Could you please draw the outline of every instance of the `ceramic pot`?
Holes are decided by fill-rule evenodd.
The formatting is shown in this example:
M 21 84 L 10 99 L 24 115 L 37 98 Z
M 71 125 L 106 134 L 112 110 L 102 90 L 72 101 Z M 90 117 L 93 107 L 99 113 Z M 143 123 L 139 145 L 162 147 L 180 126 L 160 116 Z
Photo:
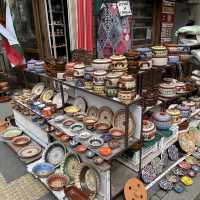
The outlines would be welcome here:
M 110 124 L 102 122 L 97 122 L 94 126 L 95 129 L 97 133 L 103 134 L 101 133 L 107 133 L 108 132 L 110 128 Z
M 180 50 L 178 46 L 176 45 L 178 44 L 166 43 L 165 45 L 168 51 L 168 53 L 172 54 L 176 54 L 180 52 Z
M 104 85 L 105 80 L 107 72 L 103 70 L 99 70 L 94 72 L 93 83 L 96 85 Z
M 154 122 L 157 128 L 157 129 L 162 130 L 166 130 L 170 128 L 172 124 L 171 116 L 164 112 L 154 112 L 153 115 Z
M 171 84 L 173 83 L 169 84 L 163 83 L 159 85 L 159 91 L 161 96 L 164 97 L 168 98 L 176 96 L 176 88 L 175 84 Z
M 120 100 L 122 102 L 126 104 L 131 104 L 134 100 L 134 99 L 136 96 L 136 91 L 135 90 L 125 91 L 119 90 L 118 93 L 118 97 Z
M 85 89 L 92 90 L 93 90 L 93 81 L 85 81 Z
M 118 92 L 118 89 L 116 88 L 111 88 L 107 87 L 109 88 L 105 88 L 106 95 L 109 97 L 116 97 Z
M 104 94 L 105 86 L 103 85 L 93 85 L 93 90 L 96 94 L 100 95 L 104 95 L 105 93 Z
M 182 105 L 178 105 L 176 108 L 180 111 L 182 119 L 183 118 L 188 118 L 190 115 L 191 111 L 190 107 Z
M 168 57 L 168 63 L 170 64 L 174 64 L 179 63 L 180 59 L 179 55 L 171 54 L 169 54 Z
M 8 128 L 9 126 L 9 122 L 2 120 L 0 120 L 0 132 L 1 132 Z
M 186 91 L 186 87 L 185 83 L 181 82 L 177 82 L 176 84 L 175 82 L 176 88 L 176 93 L 179 93 L 177 94 L 181 93 L 185 93 Z
M 84 77 L 85 71 L 85 66 L 82 62 L 82 64 L 76 64 L 74 67 L 74 75 L 73 73 L 74 77 L 81 78 L 79 77 Z
M 150 121 L 146 120 L 143 120 L 143 125 L 142 134 L 144 138 L 144 141 L 149 141 L 154 139 L 156 134 L 156 128 L 154 123 Z
M 128 63 L 128 73 L 131 74 L 136 74 L 139 70 L 140 69 L 138 63 L 139 65 L 139 62 L 140 52 L 135 50 L 129 50 L 125 55 L 127 59 Z
M 123 74 L 119 73 L 115 72 L 117 73 L 109 73 L 106 75 L 105 84 L 106 88 L 117 88 L 118 86 L 118 82 L 120 78 L 120 76 Z
M 127 91 L 135 90 L 136 86 L 136 79 L 131 75 L 124 74 L 126 75 L 122 75 L 118 82 L 118 86 L 120 90 Z
M 112 60 L 112 65 L 111 70 L 114 71 L 126 72 L 128 68 L 128 63 L 126 57 L 122 55 L 114 55 L 109 58 Z
M 85 69 L 84 80 L 87 81 L 92 81 L 93 79 L 94 68 L 92 67 L 86 67 Z
M 152 47 L 153 57 L 156 58 L 160 58 L 167 57 L 168 53 L 167 48 L 164 46 L 154 46 Z
M 195 103 L 196 110 L 197 109 L 199 109 L 200 107 L 200 97 L 198 96 L 195 96 L 188 98 Z
M 83 120 L 83 122 L 86 127 L 86 128 L 90 130 L 94 128 L 95 123 L 97 122 L 97 118 L 93 117 L 84 117 Z
M 148 60 L 152 58 L 152 52 L 150 48 L 138 48 L 135 50 L 140 52 L 140 60 L 144 60 L 142 61 Z
M 152 59 L 149 60 L 141 61 L 140 60 L 138 64 L 141 71 L 142 70 L 143 71 L 148 70 L 152 68 Z
M 181 113 L 178 109 L 167 109 L 166 113 L 167 111 L 167 115 L 168 113 L 171 117 L 172 124 L 175 124 L 179 122 L 180 121 Z
M 184 101 L 181 103 L 185 106 L 186 106 L 190 108 L 191 112 L 194 112 L 196 108 L 196 106 L 195 102 L 188 100 L 190 101 Z
M 97 59 L 93 60 L 92 65 L 93 68 L 97 70 L 100 70 L 109 71 L 112 64 L 112 60 L 110 59 L 105 58 L 103 59 Z
M 153 56 L 152 61 L 153 66 L 166 66 L 168 62 L 168 58 L 166 57 L 154 57 Z

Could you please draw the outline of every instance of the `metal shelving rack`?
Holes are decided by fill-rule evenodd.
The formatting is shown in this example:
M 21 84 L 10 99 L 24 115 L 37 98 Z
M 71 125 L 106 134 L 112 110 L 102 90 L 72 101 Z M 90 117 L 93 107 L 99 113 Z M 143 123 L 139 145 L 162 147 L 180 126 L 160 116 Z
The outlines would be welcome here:
M 60 10 L 55 10 L 53 7 L 53 0 L 45 0 L 45 7 L 47 26 L 48 35 L 50 50 L 53 57 L 57 58 L 60 56 L 68 56 L 67 53 L 67 41 L 66 25 L 64 9 L 63 0 L 59 0 L 60 2 Z M 63 31 L 63 34 L 56 34 L 56 28 L 60 27 Z M 55 23 L 55 15 L 59 15 L 60 21 L 59 23 Z M 59 49 L 63 49 L 63 50 L 62 54 L 57 50 Z M 59 45 L 57 41 L 57 40 L 59 37 Z M 60 39 L 63 42 L 61 43 L 60 44 Z M 58 3 L 58 1 L 55 2 Z

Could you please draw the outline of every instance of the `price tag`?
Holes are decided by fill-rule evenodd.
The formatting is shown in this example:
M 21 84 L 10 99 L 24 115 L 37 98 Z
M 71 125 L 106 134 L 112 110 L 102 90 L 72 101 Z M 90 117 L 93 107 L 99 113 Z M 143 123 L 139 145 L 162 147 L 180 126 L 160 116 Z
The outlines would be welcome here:
M 117 4 L 120 16 L 128 16 L 132 15 L 131 7 L 130 6 L 130 2 L 128 1 L 119 1 Z

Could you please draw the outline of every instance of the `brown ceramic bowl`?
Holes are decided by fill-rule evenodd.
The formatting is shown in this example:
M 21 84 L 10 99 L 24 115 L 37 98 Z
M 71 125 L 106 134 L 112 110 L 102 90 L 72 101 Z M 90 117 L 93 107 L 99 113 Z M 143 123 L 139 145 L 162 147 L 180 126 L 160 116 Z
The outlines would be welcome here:
M 51 189 L 55 191 L 59 191 L 63 190 L 63 189 L 67 184 L 68 181 L 66 176 L 56 174 L 52 174 L 54 175 L 49 176 L 47 180 L 47 183 L 50 188 Z
M 28 142 L 29 144 L 31 140 L 30 137 L 26 136 L 20 136 L 16 137 L 12 139 L 12 143 L 17 146 L 24 146 L 28 144 Z
M 94 126 L 96 130 L 97 133 L 104 133 L 108 132 L 110 128 L 110 124 L 102 122 L 97 122 Z
M 83 118 L 83 122 L 86 127 L 86 128 L 91 129 L 92 129 L 97 121 L 97 118 L 93 117 L 92 117 L 88 116 L 90 117 L 85 117 Z
M 120 129 L 116 128 L 112 128 L 110 131 L 111 134 L 113 139 L 120 139 L 126 134 Z

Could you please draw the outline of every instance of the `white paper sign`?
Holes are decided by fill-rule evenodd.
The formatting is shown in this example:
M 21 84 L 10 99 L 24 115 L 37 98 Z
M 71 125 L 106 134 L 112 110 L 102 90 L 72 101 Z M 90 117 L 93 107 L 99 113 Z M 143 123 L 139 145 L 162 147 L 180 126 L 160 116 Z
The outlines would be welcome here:
M 128 16 L 132 15 L 131 7 L 130 6 L 130 2 L 128 1 L 119 1 L 117 4 L 120 16 Z

